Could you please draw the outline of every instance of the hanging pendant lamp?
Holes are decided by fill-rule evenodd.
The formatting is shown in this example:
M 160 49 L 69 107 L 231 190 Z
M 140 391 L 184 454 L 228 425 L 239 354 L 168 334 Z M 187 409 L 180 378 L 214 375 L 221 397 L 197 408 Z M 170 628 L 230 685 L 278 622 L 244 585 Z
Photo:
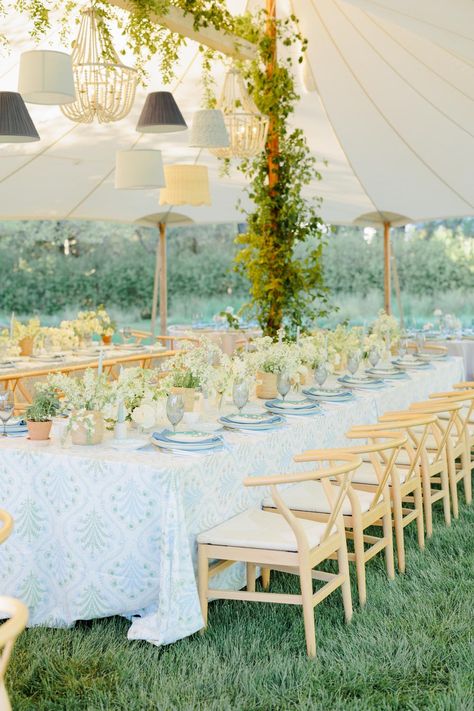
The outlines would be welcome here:
M 39 136 L 20 93 L 4 91 L 0 93 L 0 142 L 5 143 L 23 143 L 41 140 Z
M 204 148 L 226 148 L 230 146 L 230 142 L 222 111 L 219 109 L 205 109 L 194 112 L 189 144 L 191 147 Z
M 166 186 L 160 193 L 159 205 L 190 205 L 194 206 L 207 205 L 211 205 L 208 171 L 207 166 L 192 164 L 173 164 L 164 166 Z
M 133 106 L 138 78 L 137 70 L 126 66 L 121 62 L 117 53 L 110 45 L 104 31 L 101 19 L 93 7 L 82 11 L 79 31 L 72 55 L 73 69 L 77 100 L 73 103 L 61 106 L 61 110 L 67 118 L 79 123 L 91 123 L 95 118 L 100 123 L 115 122 L 127 116 Z
M 148 94 L 139 119 L 136 129 L 138 133 L 166 133 L 182 131 L 187 129 L 187 125 L 177 104 L 171 92 L 163 91 L 158 91 Z
M 21 54 L 20 61 L 18 90 L 25 102 L 46 105 L 63 105 L 76 100 L 71 56 L 63 52 L 46 50 L 32 50 Z
M 221 158 L 247 158 L 257 155 L 264 150 L 268 128 L 268 118 L 260 113 L 247 91 L 244 80 L 237 69 L 233 67 L 228 72 L 224 81 L 223 90 L 218 104 L 224 115 L 224 119 L 230 140 L 230 146 L 226 148 L 211 148 L 211 153 Z
M 158 189 L 165 186 L 165 181 L 161 151 L 150 149 L 139 149 L 137 150 L 128 150 L 118 151 L 116 155 L 115 187 L 118 189 Z

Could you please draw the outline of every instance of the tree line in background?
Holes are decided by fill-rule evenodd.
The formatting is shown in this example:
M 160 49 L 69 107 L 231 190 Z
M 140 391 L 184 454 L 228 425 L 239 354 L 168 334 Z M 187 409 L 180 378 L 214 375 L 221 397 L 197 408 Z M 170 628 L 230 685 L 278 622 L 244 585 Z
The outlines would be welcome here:
M 144 319 L 149 315 L 154 270 L 156 230 L 106 223 L 50 222 L 0 222 L 0 312 L 56 314 L 68 307 L 94 307 L 101 303 L 122 309 L 138 309 Z M 420 296 L 458 290 L 465 291 L 468 309 L 473 312 L 474 256 L 474 219 L 464 219 L 423 225 L 406 232 L 401 229 L 393 230 L 393 243 L 402 291 Z M 236 229 L 234 225 L 195 225 L 168 229 L 168 283 L 171 312 L 176 297 L 221 297 L 224 307 L 231 293 L 234 300 L 243 302 L 249 299 L 249 287 L 244 277 L 233 270 L 234 258 L 239 246 L 235 244 Z M 340 294 L 364 296 L 383 287 L 382 239 L 379 233 L 368 233 L 358 228 L 340 227 L 328 235 L 323 257 L 325 279 L 332 303 L 336 303 Z

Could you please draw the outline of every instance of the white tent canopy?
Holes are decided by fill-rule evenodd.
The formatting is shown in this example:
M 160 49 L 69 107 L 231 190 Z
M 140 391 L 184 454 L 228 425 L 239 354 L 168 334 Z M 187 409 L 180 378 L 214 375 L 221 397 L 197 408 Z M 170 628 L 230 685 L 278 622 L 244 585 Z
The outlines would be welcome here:
M 474 214 L 474 135 L 474 23 L 469 0 L 453 0 L 449 3 L 426 0 L 293 0 L 293 8 L 309 41 L 305 75 L 306 85 L 315 91 L 303 92 L 293 121 L 305 131 L 314 154 L 318 157 L 323 180 L 310 187 L 309 194 L 323 197 L 322 216 L 330 223 L 348 223 L 368 212 L 393 212 L 408 216 L 414 221 Z M 71 123 L 56 107 L 28 106 L 42 140 L 38 143 L 0 145 L 0 219 L 97 219 L 130 222 L 158 211 L 157 192 L 117 191 L 114 187 L 115 151 L 137 145 L 135 126 L 147 91 L 165 88 L 151 66 L 149 88 L 139 90 L 133 111 L 125 120 L 109 125 Z M 210 167 L 212 205 L 208 207 L 180 207 L 180 212 L 198 222 L 243 221 L 242 213 L 235 208 L 245 183 L 237 171 L 221 177 L 217 160 L 204 151 L 198 160 Z M 177 68 L 178 80 L 172 90 L 189 126 L 193 112 L 201 106 L 200 72 L 196 44 L 190 41 Z M 16 90 L 20 52 L 33 47 L 23 18 L 11 12 L 4 30 L 13 48 L 0 62 L 0 90 Z M 137 146 L 161 148 L 166 162 L 194 162 L 198 150 L 188 148 L 186 132 L 162 136 L 143 135 Z M 39 47 L 61 49 L 58 26 Z M 225 68 L 216 65 L 216 79 L 221 84 Z M 280 13 L 288 12 L 287 2 L 277 3 Z M 233 7 L 245 3 L 234 0 Z

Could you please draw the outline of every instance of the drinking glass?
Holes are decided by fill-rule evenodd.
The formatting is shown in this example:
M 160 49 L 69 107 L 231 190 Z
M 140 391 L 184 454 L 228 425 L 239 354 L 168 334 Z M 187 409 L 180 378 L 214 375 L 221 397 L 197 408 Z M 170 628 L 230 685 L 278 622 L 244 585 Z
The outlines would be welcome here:
M 318 385 L 322 387 L 328 376 L 328 372 L 325 363 L 320 363 L 315 370 L 314 375 L 315 380 Z
M 14 408 L 14 399 L 13 394 L 10 390 L 6 390 L 0 394 L 0 418 L 3 423 L 3 437 L 7 437 L 6 428 L 6 424 L 12 415 Z
M 234 382 L 233 389 L 233 401 L 235 405 L 238 409 L 240 414 L 247 403 L 249 398 L 249 386 L 247 381 L 243 380 Z
M 425 334 L 422 332 L 418 332 L 416 335 L 416 344 L 418 353 L 421 353 L 425 342 Z
M 173 431 L 176 432 L 176 427 L 183 418 L 184 410 L 184 402 L 182 396 L 175 393 L 173 393 L 168 396 L 167 400 L 166 411 L 168 419 L 173 427 Z
M 400 359 L 403 359 L 406 355 L 408 351 L 408 341 L 406 337 L 402 337 L 399 342 L 398 352 Z
M 122 340 L 123 338 L 124 343 L 126 343 L 133 337 L 132 330 L 130 327 L 123 327 L 121 330 Z
M 290 376 L 288 372 L 283 371 L 278 374 L 277 379 L 277 389 L 283 400 L 284 400 L 291 388 L 291 381 Z
M 370 350 L 369 353 L 368 358 L 370 365 L 374 368 L 375 368 L 380 359 L 380 355 L 379 351 L 377 347 L 373 346 Z
M 358 370 L 360 362 L 360 355 L 359 351 L 354 351 L 349 354 L 347 364 L 348 369 L 352 376 L 356 374 Z

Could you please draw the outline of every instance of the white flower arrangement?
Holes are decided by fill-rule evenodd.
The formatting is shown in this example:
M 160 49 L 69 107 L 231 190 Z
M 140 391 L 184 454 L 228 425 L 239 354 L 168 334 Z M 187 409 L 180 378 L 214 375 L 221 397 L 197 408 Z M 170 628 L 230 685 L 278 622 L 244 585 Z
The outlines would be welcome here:
M 171 362 L 170 373 L 165 382 L 168 388 L 173 387 L 196 388 L 201 387 L 208 388 L 214 386 L 215 374 L 215 370 L 214 366 L 219 364 L 223 359 L 223 353 L 219 346 L 205 337 L 200 337 L 198 345 L 189 344 L 191 347 L 178 352 Z
M 72 327 L 68 326 L 69 322 L 63 322 L 60 328 L 48 327 L 41 327 L 36 339 L 37 346 L 41 349 L 45 349 L 48 343 L 53 350 L 72 350 L 79 345 L 79 340 Z
M 399 321 L 394 316 L 386 314 L 384 310 L 380 310 L 377 318 L 371 327 L 371 333 L 375 334 L 385 341 L 388 339 L 392 344 L 398 341 L 400 338 L 401 331 Z
M 35 339 L 39 333 L 41 327 L 39 318 L 36 317 L 31 319 L 26 323 L 22 323 L 15 319 L 13 322 L 13 337 L 18 343 L 24 339 L 29 338 Z
M 291 375 L 297 375 L 302 364 L 301 351 L 298 344 L 286 342 L 273 342 L 272 338 L 263 336 L 254 340 L 253 343 L 254 350 L 245 355 L 249 360 L 254 372 L 260 371 L 264 372 L 277 374 L 283 372 L 287 372 Z
M 0 333 L 0 359 L 10 356 L 13 357 L 18 356 L 20 352 L 20 347 L 19 347 L 17 339 L 11 338 L 8 329 L 3 329 Z
M 162 385 L 163 381 L 157 381 L 155 371 L 138 367 L 122 369 L 118 379 L 113 385 L 114 389 L 114 399 L 105 407 L 104 414 L 106 419 L 113 422 L 117 421 L 119 405 L 123 405 L 123 416 L 140 424 L 145 424 L 141 421 L 148 405 L 153 411 L 155 420 L 148 426 L 155 424 L 158 410 L 162 410 L 164 400 L 166 396 L 166 392 Z M 150 419 L 149 414 L 146 419 Z
M 93 334 L 99 334 L 100 336 L 102 325 L 95 311 L 80 311 L 74 321 L 70 322 L 71 323 L 75 333 L 81 341 L 82 340 L 92 337 Z
M 340 324 L 334 330 L 328 332 L 328 347 L 331 352 L 331 356 L 335 365 L 339 365 L 342 359 L 347 357 L 351 352 L 361 349 L 362 331 L 360 327 L 354 327 L 350 328 Z
M 108 382 L 106 374 L 98 375 L 94 370 L 86 370 L 82 377 L 73 377 L 63 374 L 53 374 L 48 377 L 48 384 L 60 391 L 63 396 L 63 403 L 71 412 L 69 417 L 68 430 L 72 429 L 76 430 L 79 426 L 83 425 L 90 436 L 94 426 L 94 417 L 93 412 L 102 412 L 115 398 L 113 383 Z
M 445 314 L 443 319 L 445 328 L 451 331 L 457 331 L 462 329 L 462 321 L 452 314 Z

